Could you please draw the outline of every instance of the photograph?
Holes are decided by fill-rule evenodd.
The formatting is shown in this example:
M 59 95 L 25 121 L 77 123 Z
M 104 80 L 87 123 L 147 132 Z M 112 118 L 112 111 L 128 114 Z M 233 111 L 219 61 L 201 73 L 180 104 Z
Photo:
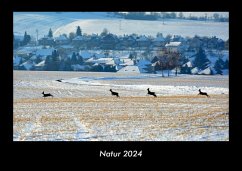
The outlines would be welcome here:
M 72 12 L 62 11 L 23 11 L 13 11 L 13 118 L 13 141 L 129 141 L 133 142 L 164 141 L 229 141 L 229 11 L 223 11 L 112 11 Z

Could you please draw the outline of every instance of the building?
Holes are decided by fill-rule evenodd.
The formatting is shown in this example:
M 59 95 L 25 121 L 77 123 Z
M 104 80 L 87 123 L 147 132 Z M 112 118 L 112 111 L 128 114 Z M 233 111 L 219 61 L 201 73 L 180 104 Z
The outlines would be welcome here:
M 165 46 L 165 39 L 161 36 L 157 37 L 153 40 L 153 46 L 156 47 L 160 47 Z
M 179 52 L 181 47 L 181 42 L 170 42 L 165 45 L 165 46 L 168 52 Z
M 118 71 L 116 72 L 119 73 L 125 73 L 129 74 L 133 73 L 138 74 L 140 73 L 139 67 L 137 66 L 131 65 L 133 66 L 128 66 L 124 67 Z
M 39 45 L 48 46 L 54 46 L 55 44 L 55 42 L 53 38 L 49 37 L 45 37 L 47 36 L 44 37 L 40 39 L 39 39 L 38 43 L 39 41 Z
M 107 34 L 109 35 L 104 36 L 101 41 L 101 48 L 104 49 L 115 49 L 116 45 L 117 41 L 118 42 L 115 36 L 111 34 Z
M 58 36 L 60 37 L 55 38 L 55 41 L 56 45 L 66 45 L 70 43 L 69 39 L 65 36 L 63 35 Z

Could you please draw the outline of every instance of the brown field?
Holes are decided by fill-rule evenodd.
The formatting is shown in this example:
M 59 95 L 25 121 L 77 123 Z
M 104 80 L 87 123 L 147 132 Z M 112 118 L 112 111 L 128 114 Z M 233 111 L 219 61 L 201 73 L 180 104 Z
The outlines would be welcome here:
M 82 76 L 105 77 L 119 76 L 119 74 L 111 73 L 94 73 L 72 72 L 54 72 L 14 71 L 14 93 L 13 116 L 13 140 L 16 141 L 229 141 L 229 97 L 228 93 L 221 93 L 228 89 L 228 77 L 215 77 L 208 76 L 192 77 L 154 78 L 130 80 L 100 80 L 101 85 L 82 85 L 56 82 L 58 81 L 54 81 L 61 78 L 66 79 L 74 78 Z M 135 89 L 135 87 L 131 89 L 121 85 L 144 85 L 148 83 L 150 85 L 159 85 L 156 91 L 160 90 L 157 98 L 146 96 L 147 92 L 145 88 Z M 174 94 L 165 94 L 167 89 L 166 85 L 176 86 L 175 90 L 182 86 L 191 86 L 196 88 L 189 90 L 190 94 L 184 91 L 184 95 Z M 203 96 L 197 96 L 197 87 L 208 86 L 210 98 Z M 121 97 L 117 98 L 111 95 L 109 91 L 114 85 L 119 85 L 113 88 L 118 91 Z M 41 92 L 43 91 L 54 94 L 54 98 L 43 98 Z M 210 93 L 214 90 L 218 93 Z M 182 92 L 183 88 L 178 90 Z
M 210 99 L 202 96 L 173 96 L 153 98 L 154 97 L 124 97 L 120 98 L 110 97 L 86 98 L 56 98 L 20 99 L 14 101 L 14 114 L 13 121 L 15 135 L 19 134 L 18 140 L 67 140 L 75 141 L 79 140 L 76 134 L 79 130 L 77 122 L 85 126 L 85 136 L 86 140 L 96 140 L 100 141 L 107 140 L 143 141 L 160 140 L 167 140 L 171 141 L 182 140 L 194 140 L 196 139 L 191 137 L 199 137 L 197 140 L 217 140 L 216 137 L 213 136 L 214 132 L 228 131 L 228 95 L 212 95 Z M 228 136 L 218 140 L 230 140 Z

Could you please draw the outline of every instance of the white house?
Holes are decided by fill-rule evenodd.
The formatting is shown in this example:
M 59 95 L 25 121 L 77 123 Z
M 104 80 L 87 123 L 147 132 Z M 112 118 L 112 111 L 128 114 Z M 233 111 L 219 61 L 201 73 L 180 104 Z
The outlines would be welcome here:
M 118 71 L 116 72 L 119 73 L 130 73 L 128 74 L 133 73 L 140 73 L 139 67 L 137 66 L 133 66 L 135 65 L 131 66 L 128 66 L 124 67 Z
M 178 52 L 179 51 L 181 46 L 181 42 L 170 42 L 166 44 L 165 47 L 166 47 L 168 51 L 173 52 Z

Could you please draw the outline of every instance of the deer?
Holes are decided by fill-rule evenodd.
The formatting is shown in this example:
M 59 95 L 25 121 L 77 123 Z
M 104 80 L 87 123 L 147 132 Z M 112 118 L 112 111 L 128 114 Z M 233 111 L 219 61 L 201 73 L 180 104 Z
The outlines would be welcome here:
M 110 90 L 111 94 L 115 96 L 119 97 L 119 94 L 117 92 L 113 92 L 111 88 Z
M 50 96 L 53 98 L 53 95 L 49 93 L 45 94 L 44 91 L 42 93 L 44 98 Z
M 210 97 L 206 92 L 202 92 L 200 88 L 199 90 L 199 94 L 197 95 L 204 95 L 208 97 Z
M 150 88 L 147 89 L 148 91 L 147 95 L 154 95 L 152 96 L 157 97 L 155 93 L 156 92 L 152 92 L 148 89 Z

